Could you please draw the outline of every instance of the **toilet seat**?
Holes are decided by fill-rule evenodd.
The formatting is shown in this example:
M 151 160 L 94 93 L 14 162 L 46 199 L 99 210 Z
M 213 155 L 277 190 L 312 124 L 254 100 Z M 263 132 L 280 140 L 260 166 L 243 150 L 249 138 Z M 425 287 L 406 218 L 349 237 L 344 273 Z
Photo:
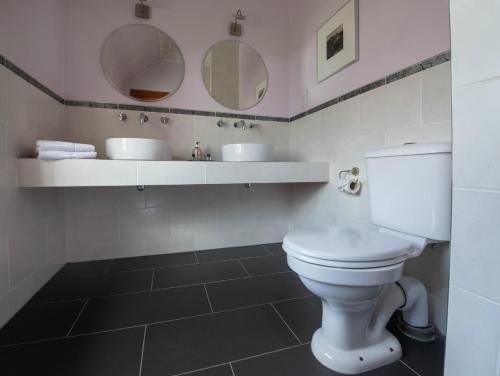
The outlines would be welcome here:
M 402 263 L 413 253 L 414 247 L 409 241 L 390 235 L 382 233 L 375 227 L 364 225 L 347 225 L 343 226 L 318 227 L 305 230 L 294 231 L 286 235 L 283 242 L 283 248 L 289 256 L 304 262 L 321 266 L 343 269 L 360 269 L 381 268 Z

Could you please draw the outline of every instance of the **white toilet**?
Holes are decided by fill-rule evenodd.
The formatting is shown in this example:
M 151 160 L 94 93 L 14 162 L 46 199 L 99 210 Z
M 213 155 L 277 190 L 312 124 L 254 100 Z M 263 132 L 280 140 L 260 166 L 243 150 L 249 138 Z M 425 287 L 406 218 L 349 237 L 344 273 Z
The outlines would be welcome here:
M 392 363 L 401 357 L 401 347 L 397 339 L 384 328 L 396 309 L 401 309 L 403 325 L 415 333 L 429 333 L 429 328 L 426 290 L 418 280 L 402 276 L 405 259 L 419 256 L 427 244 L 450 240 L 451 210 L 451 144 L 410 144 L 371 151 L 365 155 L 372 224 L 356 224 L 344 226 L 335 226 L 294 231 L 285 236 L 283 243 L 289 265 L 299 276 L 308 289 L 323 300 L 322 326 L 314 334 L 311 345 L 315 357 L 329 369 L 346 374 L 358 374 Z

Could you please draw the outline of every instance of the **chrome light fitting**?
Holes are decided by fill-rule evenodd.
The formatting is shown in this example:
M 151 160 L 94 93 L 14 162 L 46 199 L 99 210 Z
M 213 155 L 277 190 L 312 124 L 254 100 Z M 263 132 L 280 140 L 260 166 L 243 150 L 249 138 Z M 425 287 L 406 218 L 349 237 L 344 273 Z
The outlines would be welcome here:
M 236 13 L 236 14 L 233 15 L 235 21 L 230 24 L 230 35 L 237 36 L 241 36 L 242 34 L 242 25 L 237 22 L 246 20 L 246 16 L 243 15 L 241 9 L 238 9 Z
M 139 18 L 146 19 L 150 19 L 151 14 L 149 6 L 144 4 L 144 2 L 147 0 L 139 0 L 139 4 L 138 2 L 135 6 L 135 16 Z

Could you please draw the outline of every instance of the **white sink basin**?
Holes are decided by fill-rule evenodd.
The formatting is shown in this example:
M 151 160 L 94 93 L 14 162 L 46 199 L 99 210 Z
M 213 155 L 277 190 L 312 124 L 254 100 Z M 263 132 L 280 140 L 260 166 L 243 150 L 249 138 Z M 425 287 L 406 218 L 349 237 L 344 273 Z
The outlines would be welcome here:
M 168 143 L 162 140 L 153 139 L 131 138 L 111 138 L 106 140 L 106 152 L 107 158 L 117 160 L 152 160 L 167 161 L 172 160 L 172 155 L 171 148 Z
M 237 144 L 227 144 L 222 146 L 222 161 L 244 162 L 242 161 L 249 162 L 261 161 L 265 162 L 269 161 L 273 161 L 273 149 L 272 145 L 255 143 L 241 143 Z

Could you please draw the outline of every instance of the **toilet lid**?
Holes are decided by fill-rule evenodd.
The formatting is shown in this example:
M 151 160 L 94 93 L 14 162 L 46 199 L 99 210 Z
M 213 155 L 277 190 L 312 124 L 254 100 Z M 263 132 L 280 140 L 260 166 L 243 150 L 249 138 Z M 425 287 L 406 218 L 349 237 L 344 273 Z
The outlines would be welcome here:
M 368 226 L 333 226 L 294 231 L 286 235 L 283 242 L 283 248 L 288 254 L 305 261 L 319 264 L 335 266 L 335 262 L 345 264 L 349 267 L 360 267 L 351 264 L 361 264 L 365 267 L 370 267 L 369 263 L 376 264 L 372 267 L 387 265 L 404 261 L 414 249 L 411 243 L 406 240 L 380 232 L 377 228 Z

